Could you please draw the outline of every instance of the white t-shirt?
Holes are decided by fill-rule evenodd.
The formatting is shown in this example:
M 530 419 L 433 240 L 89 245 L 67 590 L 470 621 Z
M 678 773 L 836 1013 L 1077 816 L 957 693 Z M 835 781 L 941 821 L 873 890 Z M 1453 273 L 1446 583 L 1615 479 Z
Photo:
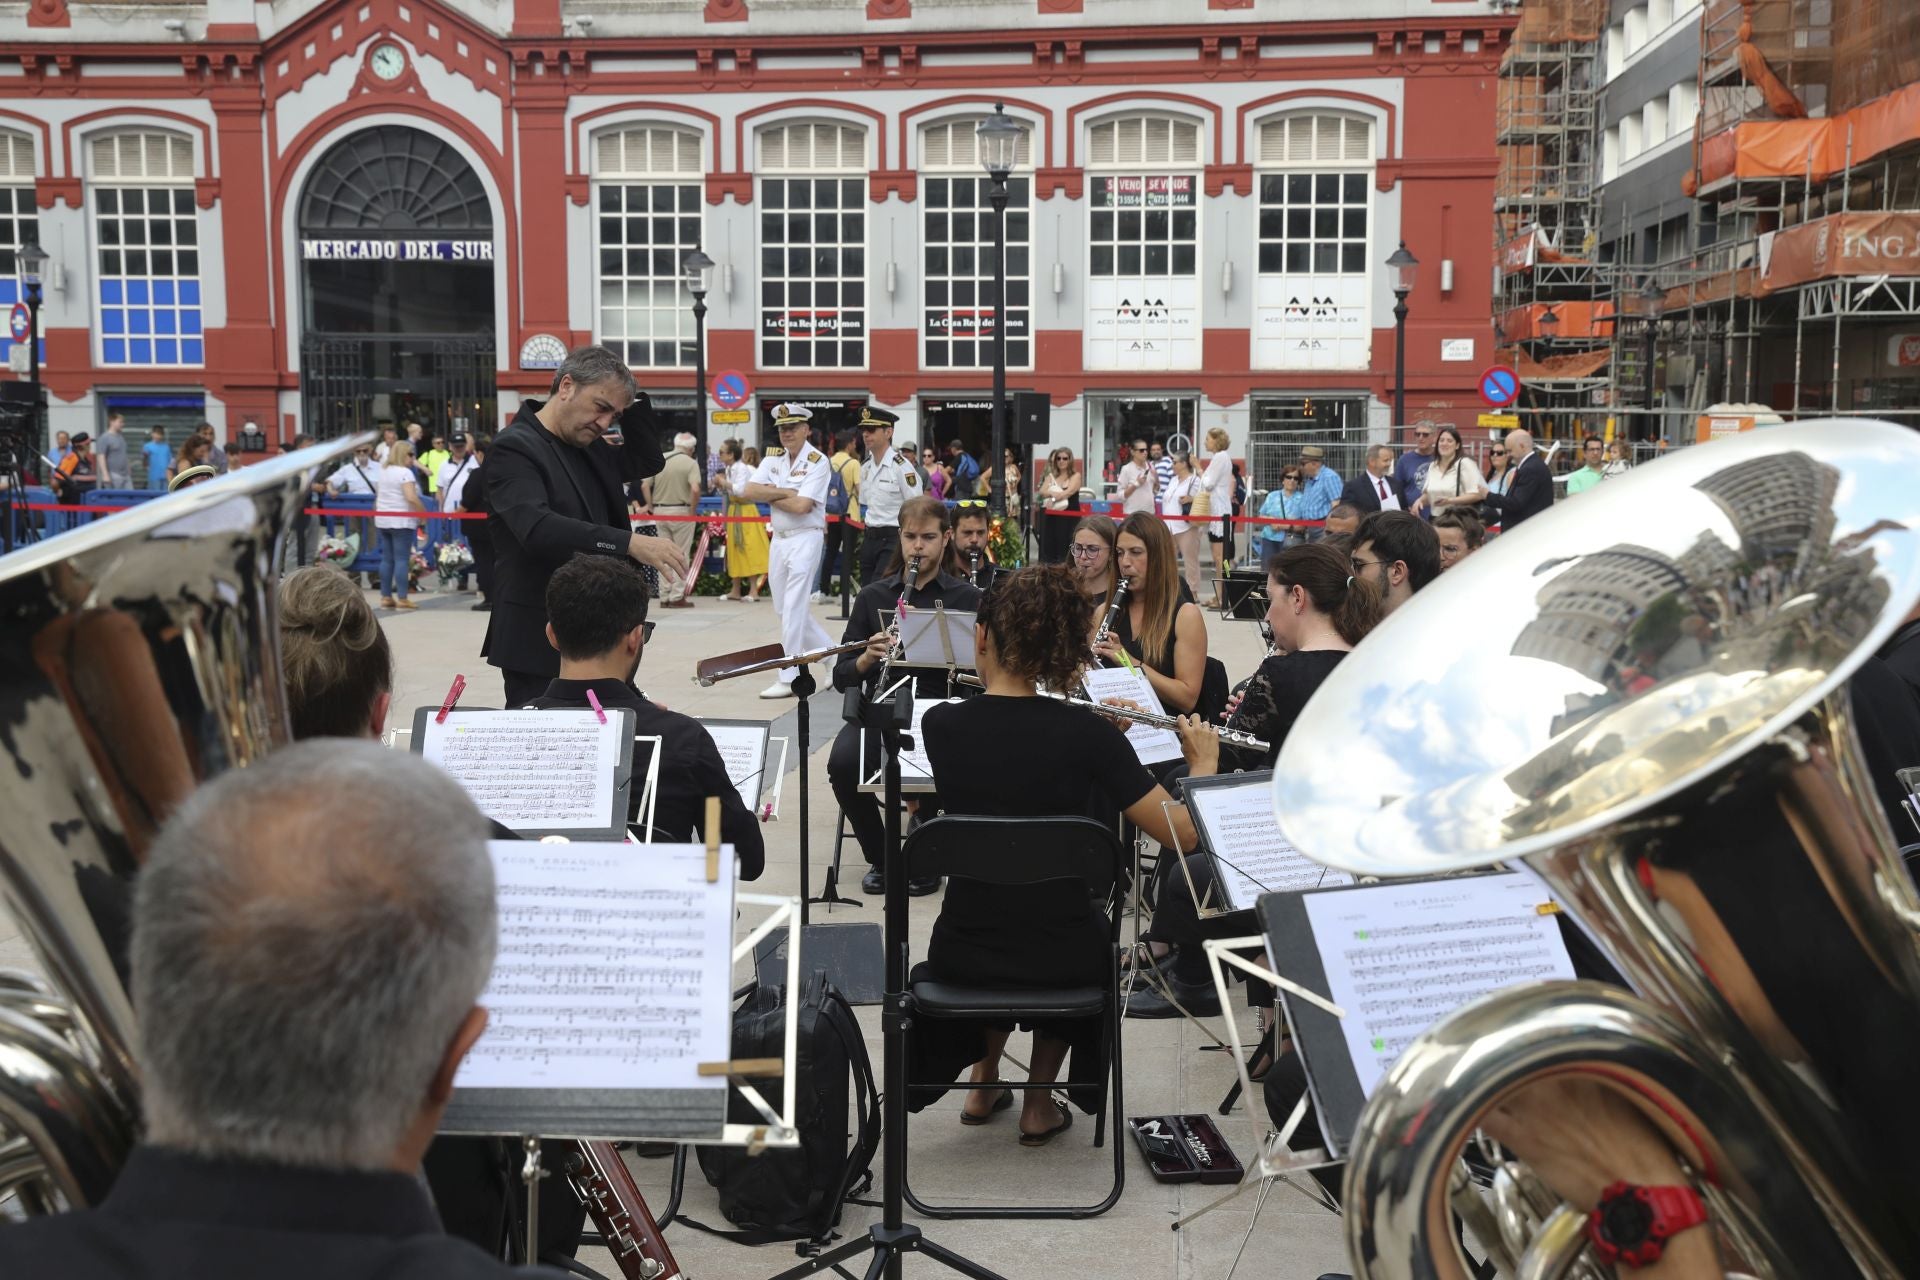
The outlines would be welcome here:
M 334 471 L 328 482 L 330 490 L 337 493 L 373 496 L 380 468 L 376 463 L 359 464 L 351 460 Z
M 813 507 L 803 515 L 785 511 L 776 506 L 771 507 L 771 529 L 776 534 L 805 529 L 814 529 L 824 534 L 826 527 L 825 503 L 832 474 L 832 467 L 827 457 L 811 444 L 801 445 L 798 458 L 791 458 L 784 453 L 765 458 L 752 477 L 753 482 L 797 490 L 799 496 L 813 500 Z
M 1191 498 L 1198 482 L 1198 478 L 1190 474 L 1185 477 L 1176 476 L 1168 482 L 1161 497 L 1161 513 L 1163 517 L 1183 517 L 1188 513 L 1181 500 Z M 1190 527 L 1198 528 L 1202 522 L 1191 522 L 1180 518 L 1173 523 L 1171 532 L 1179 533 Z
M 411 468 L 396 465 L 383 467 L 379 473 L 375 503 L 375 511 L 405 511 L 411 509 L 405 494 L 405 486 L 418 484 Z M 376 515 L 375 526 L 381 529 L 409 529 L 417 527 L 418 521 L 402 516 Z
M 466 458 L 456 460 L 451 459 L 441 464 L 436 479 L 442 511 L 457 511 L 464 489 L 477 470 L 478 465 L 469 454 Z
M 1156 478 L 1151 465 L 1129 461 L 1121 467 L 1118 478 L 1119 487 L 1123 495 L 1123 511 L 1128 514 L 1154 511 Z M 1139 486 L 1128 493 L 1128 488 L 1137 482 Z
M 737 461 L 724 468 L 725 483 L 729 496 L 737 501 L 744 501 L 743 490 L 753 477 L 755 469 L 750 467 L 743 461 Z

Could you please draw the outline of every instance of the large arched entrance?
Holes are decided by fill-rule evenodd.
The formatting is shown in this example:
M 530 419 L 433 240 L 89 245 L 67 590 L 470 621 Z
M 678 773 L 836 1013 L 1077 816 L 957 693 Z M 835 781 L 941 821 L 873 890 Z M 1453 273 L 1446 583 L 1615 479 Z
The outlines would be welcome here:
M 385 124 L 345 137 L 326 152 L 310 172 L 301 194 L 297 222 L 302 268 L 303 335 L 301 361 L 304 429 L 322 438 L 368 428 L 382 421 L 419 421 L 431 435 L 495 422 L 495 270 L 491 209 L 485 189 L 467 161 L 453 146 L 421 130 Z

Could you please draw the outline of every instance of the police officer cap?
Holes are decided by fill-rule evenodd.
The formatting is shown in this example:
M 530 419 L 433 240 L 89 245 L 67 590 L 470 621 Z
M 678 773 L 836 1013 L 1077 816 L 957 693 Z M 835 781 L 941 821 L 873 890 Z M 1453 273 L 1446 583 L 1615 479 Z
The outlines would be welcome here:
M 899 419 L 897 414 L 868 404 L 862 408 L 862 415 L 858 424 L 862 430 L 873 429 L 892 428 L 896 426 Z
M 789 425 L 810 423 L 813 414 L 811 410 L 801 405 L 784 402 L 775 405 L 772 411 L 777 428 Z

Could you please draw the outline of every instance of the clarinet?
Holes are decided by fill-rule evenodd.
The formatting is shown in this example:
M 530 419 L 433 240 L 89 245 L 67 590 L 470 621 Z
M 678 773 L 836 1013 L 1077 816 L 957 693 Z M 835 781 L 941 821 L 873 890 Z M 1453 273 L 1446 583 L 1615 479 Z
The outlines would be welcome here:
M 920 571 L 921 557 L 916 554 L 909 561 L 903 573 L 902 588 L 896 603 L 893 622 L 889 625 L 888 633 L 892 640 L 892 644 L 882 664 L 878 688 L 881 692 L 885 691 L 890 670 L 896 656 L 902 650 L 901 635 L 902 618 L 907 605 L 908 594 Z
M 1122 577 L 1117 579 L 1115 588 L 1106 611 L 1093 639 L 1092 646 L 1097 657 L 1100 648 L 1109 636 L 1113 621 L 1129 589 L 1130 579 Z
M 582 1202 L 626 1280 L 679 1280 L 681 1271 L 614 1143 L 602 1141 L 581 1141 L 569 1144 L 573 1148 L 564 1159 L 567 1182 Z
M 979 550 L 969 550 L 969 571 L 968 580 L 971 585 L 979 586 L 978 578 L 981 565 L 981 556 Z

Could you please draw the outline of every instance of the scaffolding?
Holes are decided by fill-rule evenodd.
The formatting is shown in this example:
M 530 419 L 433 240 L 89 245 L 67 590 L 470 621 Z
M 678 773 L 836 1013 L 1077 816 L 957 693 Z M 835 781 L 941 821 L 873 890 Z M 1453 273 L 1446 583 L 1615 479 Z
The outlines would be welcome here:
M 1709 0 L 1702 12 L 1698 118 L 1689 183 L 1691 236 L 1673 251 L 1632 255 L 1650 266 L 1616 273 L 1613 302 L 1621 318 L 1607 399 L 1633 435 L 1655 422 L 1672 438 L 1690 439 L 1696 417 L 1718 403 L 1766 404 L 1784 417 L 1862 415 L 1920 424 L 1920 185 L 1920 30 L 1909 0 Z M 1657 380 L 1648 397 L 1646 352 L 1652 349 Z
M 1604 0 L 1544 0 L 1523 5 L 1511 45 L 1500 66 L 1496 112 L 1498 168 L 1495 191 L 1496 353 L 1519 370 L 1524 394 L 1514 410 L 1538 438 L 1579 437 L 1605 418 L 1606 364 L 1612 326 L 1611 271 L 1596 260 L 1599 51 L 1609 6 Z

